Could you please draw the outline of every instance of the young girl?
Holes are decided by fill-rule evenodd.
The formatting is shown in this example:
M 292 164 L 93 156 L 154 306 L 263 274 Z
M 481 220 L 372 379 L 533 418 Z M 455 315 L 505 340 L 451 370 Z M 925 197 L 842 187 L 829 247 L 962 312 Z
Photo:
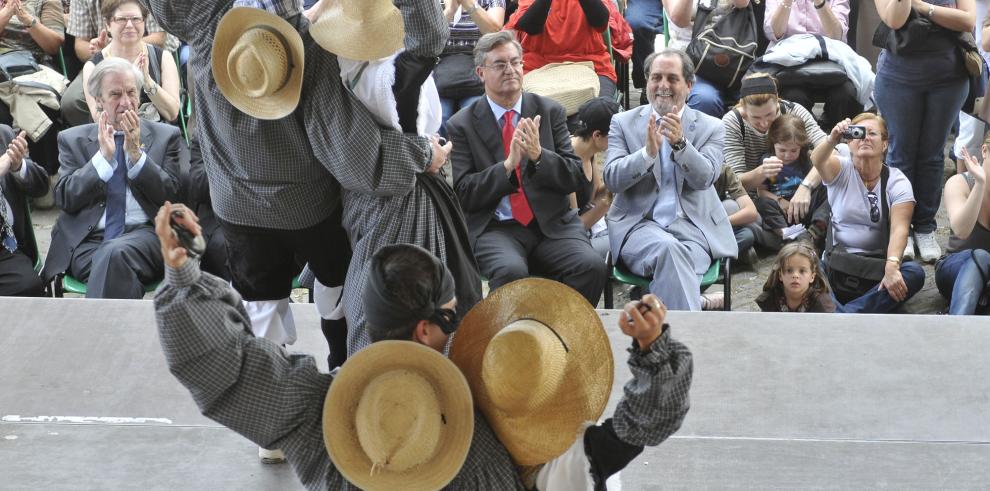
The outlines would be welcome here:
M 809 156 L 811 146 L 804 122 L 800 117 L 790 114 L 785 114 L 778 117 L 771 125 L 768 131 L 768 146 L 769 153 L 764 156 L 763 166 L 775 170 L 758 189 L 758 196 L 756 202 L 757 209 L 762 217 L 764 230 L 772 231 L 786 241 L 804 234 L 806 227 L 813 240 L 821 236 L 828 219 L 827 195 L 824 186 L 818 186 L 812 193 L 810 211 L 802 219 L 798 218 L 790 206 L 790 200 L 801 186 L 805 185 L 805 179 L 812 167 Z
M 763 312 L 835 312 L 835 307 L 814 250 L 806 244 L 799 242 L 793 242 L 784 246 L 777 255 L 777 260 L 763 288 L 763 292 L 755 301 Z

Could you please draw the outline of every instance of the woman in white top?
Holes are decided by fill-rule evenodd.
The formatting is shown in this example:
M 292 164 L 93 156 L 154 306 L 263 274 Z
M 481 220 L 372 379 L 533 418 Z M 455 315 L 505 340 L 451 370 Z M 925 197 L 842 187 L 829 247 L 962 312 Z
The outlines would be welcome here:
M 836 312 L 859 313 L 890 313 L 918 292 L 924 284 L 925 274 L 921 266 L 912 261 L 901 262 L 915 202 L 910 183 L 900 170 L 890 167 L 885 191 L 880 189 L 888 144 L 887 123 L 879 116 L 864 112 L 852 120 L 846 119 L 837 124 L 824 142 L 816 147 L 812 154 L 812 161 L 828 191 L 829 202 L 832 208 L 832 243 L 852 253 L 864 253 L 876 250 L 886 251 L 886 261 L 883 278 L 856 299 L 838 298 Z M 842 138 L 842 134 L 853 124 L 865 127 L 865 138 L 849 140 L 848 146 L 851 158 L 834 154 L 833 150 Z M 884 206 L 879 199 L 886 193 L 889 216 L 884 216 Z M 889 227 L 888 243 L 883 244 L 884 232 L 883 227 Z M 832 244 L 826 244 L 827 251 Z

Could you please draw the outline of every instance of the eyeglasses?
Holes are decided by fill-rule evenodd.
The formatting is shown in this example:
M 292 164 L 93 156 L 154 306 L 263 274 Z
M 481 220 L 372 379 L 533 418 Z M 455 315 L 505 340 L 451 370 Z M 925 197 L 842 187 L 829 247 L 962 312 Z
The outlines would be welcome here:
M 489 68 L 494 70 L 503 72 L 511 66 L 513 69 L 517 69 L 523 65 L 523 61 L 520 59 L 514 59 L 507 62 L 505 61 L 498 61 L 488 65 L 482 65 L 486 68 Z
M 866 194 L 866 196 L 870 204 L 870 215 L 871 221 L 875 223 L 880 221 L 880 211 L 878 205 L 879 200 L 877 194 L 871 191 Z
M 125 26 L 129 21 L 132 25 L 136 26 L 140 25 L 144 23 L 144 19 L 141 17 L 116 17 L 116 16 L 112 18 L 112 22 L 120 26 Z

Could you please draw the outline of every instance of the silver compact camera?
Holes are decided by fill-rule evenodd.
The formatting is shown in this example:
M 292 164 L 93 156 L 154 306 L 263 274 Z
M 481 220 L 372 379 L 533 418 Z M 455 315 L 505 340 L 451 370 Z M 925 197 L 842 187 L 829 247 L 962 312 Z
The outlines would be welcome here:
M 844 140 L 865 139 L 866 135 L 866 130 L 865 126 L 859 125 L 850 125 L 841 135 Z

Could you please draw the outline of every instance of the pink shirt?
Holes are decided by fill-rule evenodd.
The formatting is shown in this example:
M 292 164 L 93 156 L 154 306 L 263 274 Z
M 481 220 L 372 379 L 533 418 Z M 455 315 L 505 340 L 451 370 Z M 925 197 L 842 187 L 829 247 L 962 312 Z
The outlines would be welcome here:
M 767 37 L 770 41 L 769 46 L 773 46 L 778 41 L 795 34 L 824 34 L 822 23 L 814 6 L 817 0 L 793 0 L 791 4 L 791 11 L 784 35 L 779 38 L 775 36 L 772 27 L 773 16 L 782 0 L 767 0 L 764 27 Z M 848 18 L 850 10 L 849 0 L 827 0 L 834 15 L 841 26 L 842 32 L 840 39 L 845 43 L 848 30 Z

